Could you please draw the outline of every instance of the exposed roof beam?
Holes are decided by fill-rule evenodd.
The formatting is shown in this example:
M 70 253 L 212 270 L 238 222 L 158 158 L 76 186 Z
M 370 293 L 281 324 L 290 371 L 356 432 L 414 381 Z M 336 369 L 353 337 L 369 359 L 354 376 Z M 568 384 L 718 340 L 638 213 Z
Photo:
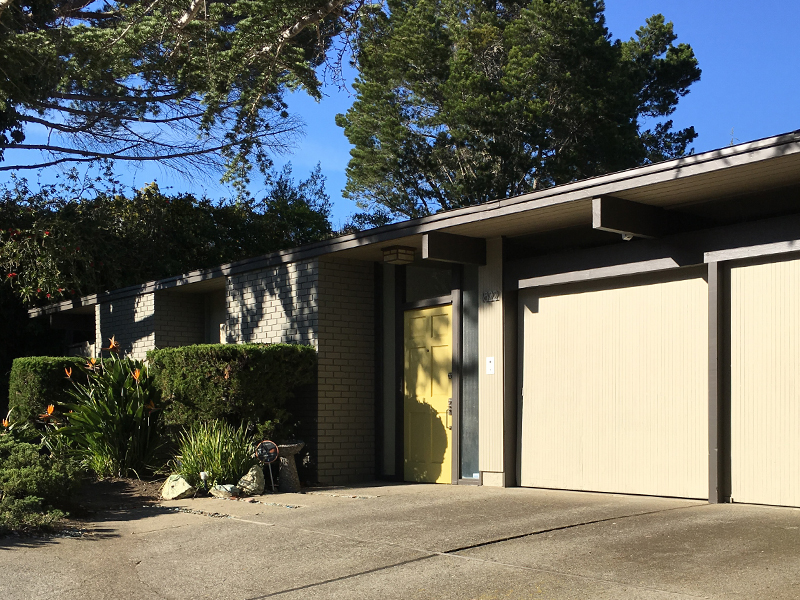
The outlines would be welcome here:
M 470 264 L 482 266 L 486 265 L 486 239 L 438 232 L 423 234 L 422 245 L 422 258 L 460 264 Z
M 670 216 L 665 209 L 609 196 L 593 197 L 592 204 L 593 228 L 604 231 L 621 234 L 624 238 L 631 239 L 632 237 L 651 238 L 660 237 L 667 232 Z

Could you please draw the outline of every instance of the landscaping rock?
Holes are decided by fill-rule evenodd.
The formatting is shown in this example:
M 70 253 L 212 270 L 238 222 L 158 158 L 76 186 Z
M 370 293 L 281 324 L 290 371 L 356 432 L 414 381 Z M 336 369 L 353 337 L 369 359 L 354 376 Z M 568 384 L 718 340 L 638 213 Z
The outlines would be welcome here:
M 161 495 L 164 500 L 177 500 L 193 496 L 196 492 L 195 488 L 188 483 L 182 476 L 176 474 L 169 477 L 162 488 Z
M 258 465 L 253 465 L 246 475 L 241 478 L 237 484 L 242 493 L 249 495 L 260 495 L 264 492 L 265 480 L 262 467 Z
M 228 498 L 240 495 L 240 491 L 238 487 L 234 485 L 230 484 L 216 484 L 210 491 L 211 495 L 218 498 Z

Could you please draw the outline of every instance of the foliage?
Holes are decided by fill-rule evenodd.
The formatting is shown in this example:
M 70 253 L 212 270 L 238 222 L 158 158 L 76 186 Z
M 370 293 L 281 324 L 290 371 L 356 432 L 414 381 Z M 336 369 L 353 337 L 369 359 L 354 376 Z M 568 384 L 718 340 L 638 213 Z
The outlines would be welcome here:
M 316 353 L 313 347 L 300 345 L 212 344 L 153 350 L 148 355 L 164 398 L 171 401 L 164 414 L 165 423 L 173 427 L 191 425 L 197 422 L 225 421 L 233 426 L 242 423 L 252 424 L 261 435 L 286 440 L 292 435 L 295 425 L 291 401 L 298 387 L 314 383 L 316 376 Z
M 250 467 L 258 463 L 254 455 L 254 442 L 252 436 L 244 425 L 236 427 L 222 421 L 213 421 L 205 423 L 195 423 L 181 433 L 179 445 L 179 460 L 175 461 L 176 471 L 194 487 L 208 486 L 212 487 L 217 484 L 236 484 L 240 478 L 246 474 Z M 208 474 L 208 479 L 203 483 L 199 474 L 204 471 Z
M 672 25 L 660 15 L 652 16 L 628 42 L 612 41 L 605 24 L 603 0 L 523 0 L 516 2 L 477 2 L 473 0 L 390 0 L 361 15 L 355 59 L 360 73 L 354 86 L 358 96 L 348 112 L 336 118 L 352 145 L 346 194 L 369 212 L 386 209 L 394 217 L 414 217 L 516 195 L 583 178 L 685 155 L 696 134 L 692 127 L 676 131 L 668 117 L 701 74 L 689 45 L 676 43 Z
M 225 163 L 229 174 L 248 168 L 252 161 L 265 166 L 269 149 L 282 149 L 299 123 L 289 115 L 284 98 L 285 90 L 303 89 L 317 99 L 321 96 L 316 72 L 331 42 L 361 3 L 354 0 L 226 0 L 219 2 L 156 0 L 35 0 L 0 0 L 0 54 L 3 58 L 0 85 L 0 161 L 4 150 L 15 149 L 43 152 L 36 166 L 25 160 L 0 168 L 6 170 L 108 158 L 137 161 L 157 160 L 163 163 L 186 167 Z M 31 134 L 31 127 L 46 127 L 46 135 Z
M 66 376 L 66 369 L 79 369 L 87 360 L 76 357 L 52 357 L 36 356 L 17 358 L 12 362 L 9 391 L 9 406 L 17 422 L 26 422 L 31 424 L 38 420 L 39 415 L 45 413 L 47 406 L 52 404 L 59 408 L 71 401 L 69 380 Z
M 54 355 L 62 352 L 63 332 L 50 329 L 45 319 L 30 319 L 22 302 L 8 285 L 0 285 L 0 416 L 8 410 L 9 386 L 9 379 L 13 361 L 16 357 Z
M 261 200 L 245 197 L 236 201 L 217 203 L 188 194 L 166 195 L 154 184 L 146 186 L 129 197 L 118 193 L 116 182 L 111 177 L 81 181 L 74 174 L 64 183 L 33 190 L 25 179 L 16 179 L 13 184 L 0 191 L 0 275 L 23 300 L 36 304 L 132 285 L 205 267 L 213 266 L 327 238 L 331 235 L 330 205 L 319 166 L 307 178 L 295 184 L 290 165 L 281 171 L 268 173 L 264 196 Z
M 71 378 L 74 387 L 69 392 L 74 401 L 65 405 L 71 411 L 66 413 L 67 425 L 57 429 L 52 435 L 66 440 L 84 466 L 102 477 L 108 476 L 125 477 L 132 475 L 139 476 L 158 467 L 157 461 L 164 446 L 159 429 L 159 422 L 163 407 L 159 390 L 145 363 L 128 358 L 120 358 L 113 351 L 110 357 L 96 362 L 89 362 L 79 370 L 86 377 L 86 383 L 82 382 L 83 377 L 76 372 Z
M 0 533 L 15 529 L 47 528 L 66 514 L 61 509 L 80 483 L 79 474 L 75 464 L 67 459 L 49 454 L 43 445 L 22 440 L 12 433 L 5 431 L 0 434 Z

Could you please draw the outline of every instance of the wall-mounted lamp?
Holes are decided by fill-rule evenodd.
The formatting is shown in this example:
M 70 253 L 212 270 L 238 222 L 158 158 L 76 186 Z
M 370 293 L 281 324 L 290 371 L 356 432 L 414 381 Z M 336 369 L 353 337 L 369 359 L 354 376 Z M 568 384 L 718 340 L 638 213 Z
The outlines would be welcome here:
M 384 262 L 389 264 L 402 265 L 409 264 L 414 261 L 415 253 L 415 248 L 402 246 L 390 246 L 382 249 Z

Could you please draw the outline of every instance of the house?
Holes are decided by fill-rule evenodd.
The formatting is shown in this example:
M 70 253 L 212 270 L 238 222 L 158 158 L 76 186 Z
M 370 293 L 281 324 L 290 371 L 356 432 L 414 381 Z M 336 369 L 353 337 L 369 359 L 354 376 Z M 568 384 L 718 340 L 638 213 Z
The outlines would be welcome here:
M 299 342 L 313 344 L 319 351 L 316 446 L 319 481 L 339 483 L 376 478 L 494 486 L 526 486 L 800 506 L 800 228 L 800 131 L 348 235 L 306 246 L 30 311 L 30 315 L 96 340 L 95 348 L 113 334 L 137 358 L 152 348 L 207 342 Z

